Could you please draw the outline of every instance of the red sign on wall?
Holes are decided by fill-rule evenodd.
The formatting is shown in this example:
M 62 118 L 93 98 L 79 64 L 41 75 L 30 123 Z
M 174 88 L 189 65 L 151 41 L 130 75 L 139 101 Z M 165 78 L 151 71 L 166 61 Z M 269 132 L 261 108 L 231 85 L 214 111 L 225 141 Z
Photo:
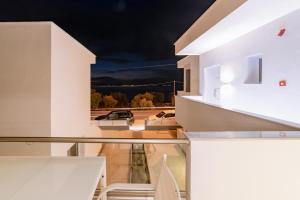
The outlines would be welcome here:
M 287 84 L 286 80 L 281 80 L 279 83 L 280 88 L 281 87 L 283 87 L 287 86 Z
M 278 33 L 277 35 L 280 37 L 281 37 L 285 34 L 286 30 L 285 28 L 282 28 Z

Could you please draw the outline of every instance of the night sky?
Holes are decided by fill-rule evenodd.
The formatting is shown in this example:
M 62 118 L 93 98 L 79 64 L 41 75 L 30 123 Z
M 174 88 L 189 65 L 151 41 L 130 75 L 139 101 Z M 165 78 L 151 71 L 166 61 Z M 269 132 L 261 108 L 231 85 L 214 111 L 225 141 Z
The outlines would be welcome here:
M 0 21 L 52 21 L 62 28 L 90 50 L 97 55 L 97 64 L 92 67 L 92 77 L 111 77 L 119 79 L 152 79 L 154 80 L 162 78 L 164 80 L 182 79 L 181 71 L 176 69 L 176 62 L 179 58 L 175 57 L 173 44 L 191 25 L 214 1 L 212 0 L 18 0 L 2 0 L 0 8 Z

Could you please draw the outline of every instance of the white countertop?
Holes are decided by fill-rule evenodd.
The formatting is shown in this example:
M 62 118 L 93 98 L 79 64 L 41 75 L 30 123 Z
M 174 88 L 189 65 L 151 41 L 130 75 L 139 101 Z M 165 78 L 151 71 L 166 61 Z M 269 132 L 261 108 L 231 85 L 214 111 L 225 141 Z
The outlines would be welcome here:
M 0 157 L 0 199 L 3 200 L 81 200 L 92 200 L 96 188 L 102 174 L 105 173 L 105 157 L 99 157 L 88 158 L 80 157 Z

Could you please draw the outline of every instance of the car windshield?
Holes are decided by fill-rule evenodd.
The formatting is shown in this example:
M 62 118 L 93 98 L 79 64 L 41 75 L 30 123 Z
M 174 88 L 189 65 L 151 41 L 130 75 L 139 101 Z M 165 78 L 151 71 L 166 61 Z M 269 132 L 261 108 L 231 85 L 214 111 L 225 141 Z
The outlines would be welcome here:
M 119 113 L 119 117 L 124 118 L 129 118 L 130 117 L 128 112 L 126 110 L 125 112 L 121 112 Z
M 165 115 L 165 112 L 161 111 L 163 112 L 158 113 L 156 116 L 156 117 L 160 118 Z
M 175 117 L 175 113 L 169 113 L 164 116 L 166 118 L 170 118 Z
M 118 114 L 114 112 L 111 113 L 107 115 L 109 116 L 107 117 L 109 120 L 113 120 L 118 119 Z
M 120 119 L 129 118 L 133 116 L 133 114 L 129 111 L 113 111 L 108 114 L 107 115 L 108 118 L 113 119 Z

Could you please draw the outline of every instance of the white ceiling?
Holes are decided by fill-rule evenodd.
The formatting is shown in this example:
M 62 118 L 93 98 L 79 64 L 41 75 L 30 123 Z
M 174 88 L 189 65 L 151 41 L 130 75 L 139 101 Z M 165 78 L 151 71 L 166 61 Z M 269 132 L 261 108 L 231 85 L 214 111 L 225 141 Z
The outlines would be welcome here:
M 300 8 L 300 0 L 248 0 L 244 4 L 211 28 L 206 32 L 200 36 L 187 46 L 177 53 L 177 55 L 199 55 L 209 51 L 213 49 L 223 45 L 256 29 L 271 22 L 288 14 Z

